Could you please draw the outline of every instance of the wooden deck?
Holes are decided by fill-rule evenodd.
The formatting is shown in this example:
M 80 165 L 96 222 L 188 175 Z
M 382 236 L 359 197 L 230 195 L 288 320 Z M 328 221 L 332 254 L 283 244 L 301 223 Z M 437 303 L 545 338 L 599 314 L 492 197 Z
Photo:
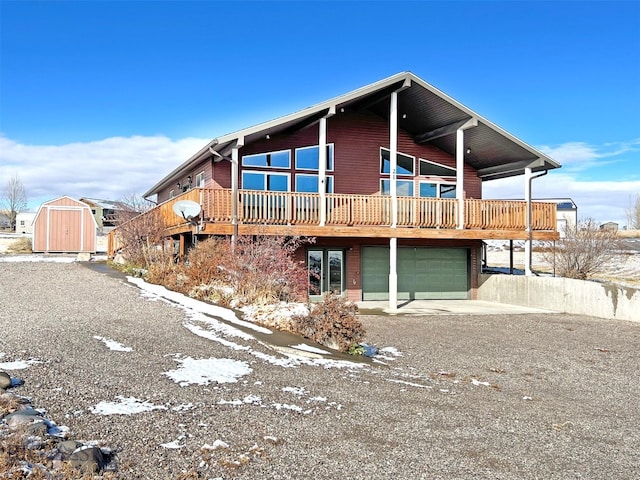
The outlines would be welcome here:
M 527 203 L 523 201 L 466 199 L 464 210 L 464 229 L 457 229 L 458 201 L 453 199 L 398 197 L 397 227 L 391 229 L 392 207 L 391 197 L 378 195 L 326 194 L 326 224 L 320 225 L 320 195 L 311 193 L 250 191 L 239 190 L 237 202 L 237 230 L 239 234 L 261 234 L 348 237 L 494 239 L 526 240 L 530 234 L 526 231 Z M 189 232 L 207 235 L 220 234 L 229 235 L 234 233 L 232 191 L 228 189 L 211 189 L 195 188 L 161 204 L 154 208 L 154 213 L 159 214 L 167 226 L 167 235 Z M 555 204 L 547 202 L 532 202 L 532 238 L 538 240 L 557 240 Z M 198 226 L 191 225 L 173 212 L 172 207 L 178 200 L 191 200 L 201 205 L 202 209 Z M 116 249 L 115 230 L 109 235 L 110 256 Z

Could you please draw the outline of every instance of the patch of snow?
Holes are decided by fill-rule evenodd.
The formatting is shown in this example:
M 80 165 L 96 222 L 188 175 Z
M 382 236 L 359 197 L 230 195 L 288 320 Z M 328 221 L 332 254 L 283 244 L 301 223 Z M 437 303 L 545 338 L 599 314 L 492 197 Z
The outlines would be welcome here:
M 128 276 L 127 278 L 129 282 L 134 284 L 149 294 L 155 295 L 169 300 L 188 309 L 215 317 L 218 317 L 224 320 L 261 333 L 272 334 L 271 330 L 240 319 L 236 315 L 233 311 L 219 306 L 210 304 L 191 298 L 180 293 L 169 290 L 162 286 L 148 283 L 142 279 Z
M 31 254 L 27 254 L 23 255 L 0 255 L 0 262 L 12 263 L 16 263 L 20 262 L 29 263 L 45 262 L 50 263 L 72 263 L 76 261 L 76 256 L 63 257 L 59 256 L 55 256 Z
M 281 391 L 291 393 L 297 396 L 303 396 L 308 392 L 302 387 L 283 387 Z
M 381 349 L 379 349 L 379 352 L 391 354 L 394 357 L 401 357 L 404 355 L 394 347 L 385 347 Z
M 281 410 L 287 410 L 294 411 L 300 413 L 304 412 L 302 408 L 296 405 L 276 403 L 272 405 L 274 406 L 276 410 L 280 411 Z
M 187 404 L 181 404 L 171 408 L 172 411 L 179 412 L 187 411 L 192 409 L 196 407 L 193 403 L 189 403 Z
M 154 405 L 147 401 L 143 401 L 132 397 L 126 398 L 122 396 L 117 396 L 118 402 L 108 402 L 104 401 L 99 403 L 94 407 L 90 407 L 90 411 L 95 414 L 104 415 L 129 415 L 156 410 L 166 410 L 166 407 Z
M 38 364 L 43 362 L 36 359 L 30 359 L 28 360 L 18 360 L 10 362 L 6 362 L 0 363 L 0 369 L 5 370 L 20 370 L 25 369 L 32 365 Z
M 389 382 L 395 383 L 402 384 L 415 387 L 428 389 L 432 389 L 432 387 L 430 386 L 400 380 L 392 379 L 385 379 Z
M 253 371 L 246 362 L 229 359 L 219 359 L 215 358 L 203 359 L 194 359 L 190 357 L 176 360 L 182 365 L 178 369 L 163 373 L 181 386 L 187 386 L 191 384 L 203 385 L 207 385 L 213 382 L 220 383 L 236 383 L 240 377 L 250 374 Z
M 94 339 L 102 341 L 110 350 L 114 351 L 129 352 L 133 351 L 133 348 L 124 346 L 118 342 L 99 336 L 93 336 Z
M 472 377 L 471 382 L 474 386 L 490 386 L 490 383 L 488 382 L 483 382 L 473 378 Z
M 184 447 L 185 445 L 184 444 L 180 444 L 180 440 L 184 438 L 184 436 L 180 436 L 179 438 L 173 441 L 166 443 L 160 444 L 161 447 L 169 449 L 179 449 Z
M 229 444 L 221 440 L 217 439 L 211 444 L 213 445 L 205 444 L 200 448 L 207 450 L 228 449 L 230 448 Z
M 297 345 L 290 345 L 290 347 L 296 349 L 313 353 L 324 354 L 330 354 L 330 352 L 302 343 L 301 343 Z

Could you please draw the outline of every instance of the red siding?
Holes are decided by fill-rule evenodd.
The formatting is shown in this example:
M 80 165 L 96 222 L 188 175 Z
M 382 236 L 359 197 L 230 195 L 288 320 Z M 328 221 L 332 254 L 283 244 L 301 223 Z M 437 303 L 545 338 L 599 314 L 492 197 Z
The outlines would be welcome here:
M 380 179 L 389 177 L 380 174 L 380 147 L 389 148 L 389 127 L 387 121 L 373 114 L 360 113 L 356 114 L 337 114 L 327 120 L 327 141 L 334 144 L 334 172 L 327 173 L 334 176 L 334 193 L 377 195 L 380 190 Z M 251 170 L 260 170 L 290 174 L 292 189 L 294 184 L 295 173 L 309 173 L 309 171 L 295 171 L 295 148 L 318 144 L 318 125 L 315 124 L 287 135 L 276 135 L 251 143 L 240 150 L 241 157 L 245 155 L 283 150 L 291 150 L 291 167 L 287 169 L 279 169 L 275 168 L 263 169 L 252 167 Z M 416 157 L 415 171 L 418 172 L 418 158 L 430 160 L 455 168 L 455 158 L 433 146 L 415 144 L 412 138 L 407 132 L 400 130 L 398 134 L 398 151 Z M 473 168 L 465 164 L 465 191 L 467 198 L 481 198 L 481 182 Z M 215 163 L 213 187 L 230 188 L 230 171 L 229 162 Z M 242 189 L 241 180 L 242 165 L 240 160 L 239 170 L 240 174 L 239 185 Z

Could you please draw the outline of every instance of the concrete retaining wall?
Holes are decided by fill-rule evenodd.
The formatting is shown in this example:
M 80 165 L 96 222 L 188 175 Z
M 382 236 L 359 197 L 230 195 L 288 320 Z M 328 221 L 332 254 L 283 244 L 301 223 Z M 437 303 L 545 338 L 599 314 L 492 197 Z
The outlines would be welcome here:
M 481 274 L 477 299 L 545 309 L 567 313 L 578 314 L 610 319 L 630 320 L 640 322 L 640 290 L 615 286 L 610 284 L 556 277 L 545 277 L 491 274 Z

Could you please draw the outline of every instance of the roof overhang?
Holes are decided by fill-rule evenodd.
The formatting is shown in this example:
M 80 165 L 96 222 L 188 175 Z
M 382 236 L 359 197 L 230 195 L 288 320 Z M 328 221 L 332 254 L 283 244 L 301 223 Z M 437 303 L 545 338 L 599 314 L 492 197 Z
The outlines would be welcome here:
M 465 161 L 476 170 L 483 181 L 523 174 L 525 168 L 540 171 L 559 168 L 561 164 L 517 138 L 410 72 L 403 72 L 294 113 L 213 139 L 194 155 L 171 172 L 143 195 L 148 197 L 176 182 L 184 172 L 207 158 L 213 158 L 215 162 L 229 156 L 232 148 L 248 144 L 262 138 L 295 131 L 313 124 L 324 117 L 365 110 L 385 118 L 389 118 L 389 106 L 388 99 L 393 92 L 398 92 L 398 127 L 412 135 L 416 143 L 429 143 L 455 157 L 456 133 L 459 128 L 464 128 Z M 212 151 L 218 152 L 220 156 L 213 155 Z M 474 125 L 468 129 L 464 125 Z

